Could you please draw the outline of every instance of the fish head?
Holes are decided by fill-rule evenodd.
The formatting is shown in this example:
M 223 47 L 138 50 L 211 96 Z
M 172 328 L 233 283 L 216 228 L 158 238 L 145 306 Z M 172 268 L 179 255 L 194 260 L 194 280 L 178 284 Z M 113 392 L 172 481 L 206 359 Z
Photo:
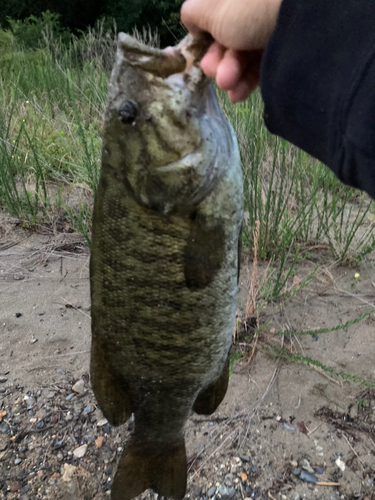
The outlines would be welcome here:
M 217 102 L 215 91 L 200 67 L 200 60 L 211 42 L 211 38 L 193 39 L 189 34 L 178 46 L 164 50 L 147 46 L 126 34 L 120 32 L 116 59 L 109 87 L 103 150 L 103 160 L 124 183 L 139 202 L 157 210 L 167 213 L 193 206 L 211 191 L 222 174 L 236 144 L 234 135 Z

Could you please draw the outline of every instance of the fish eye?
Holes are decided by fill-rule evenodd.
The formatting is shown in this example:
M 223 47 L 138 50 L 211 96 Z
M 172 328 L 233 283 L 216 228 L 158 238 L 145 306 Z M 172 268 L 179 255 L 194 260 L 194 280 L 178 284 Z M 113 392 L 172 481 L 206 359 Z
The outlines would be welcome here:
M 123 124 L 131 124 L 134 122 L 138 112 L 138 107 L 136 103 L 132 100 L 129 99 L 124 102 L 119 111 L 119 118 Z

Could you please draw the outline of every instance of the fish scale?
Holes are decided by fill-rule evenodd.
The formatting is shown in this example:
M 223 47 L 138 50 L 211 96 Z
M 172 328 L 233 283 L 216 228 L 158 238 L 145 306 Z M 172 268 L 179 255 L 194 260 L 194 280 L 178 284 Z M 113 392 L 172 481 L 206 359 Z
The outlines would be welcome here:
M 211 414 L 224 398 L 229 378 L 229 351 L 235 315 L 243 202 L 242 179 L 238 148 L 233 131 L 218 106 L 214 92 L 199 66 L 199 59 L 205 51 L 189 36 L 171 53 L 148 47 L 121 33 L 116 62 L 112 73 L 104 128 L 102 169 L 95 201 L 90 269 L 92 306 L 91 382 L 101 410 L 112 425 L 121 425 L 134 413 L 134 432 L 121 458 L 112 487 L 112 500 L 129 500 L 149 487 L 165 497 L 183 498 L 186 488 L 186 458 L 184 438 L 184 426 L 192 410 L 202 414 Z M 207 40 L 200 43 L 207 48 Z

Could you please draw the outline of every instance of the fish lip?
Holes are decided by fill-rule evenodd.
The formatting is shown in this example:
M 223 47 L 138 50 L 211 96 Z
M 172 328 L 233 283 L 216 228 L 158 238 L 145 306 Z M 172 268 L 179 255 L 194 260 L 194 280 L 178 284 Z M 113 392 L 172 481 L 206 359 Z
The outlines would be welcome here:
M 193 67 L 200 67 L 200 62 L 213 41 L 213 38 L 207 33 L 202 33 L 194 38 L 189 34 L 175 47 L 168 47 L 163 50 L 149 46 L 141 42 L 125 33 L 120 32 L 118 36 L 118 47 L 122 52 L 127 61 L 131 66 L 138 67 L 155 75 L 164 78 L 177 74 L 190 74 Z

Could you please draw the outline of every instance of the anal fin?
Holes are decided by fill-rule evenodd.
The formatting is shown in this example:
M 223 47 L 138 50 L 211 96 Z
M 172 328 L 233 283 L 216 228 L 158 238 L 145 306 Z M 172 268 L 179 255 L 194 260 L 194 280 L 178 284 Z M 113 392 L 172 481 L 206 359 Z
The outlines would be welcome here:
M 185 444 L 183 438 L 169 446 L 151 448 L 141 443 L 137 443 L 133 437 L 128 446 L 124 451 L 118 466 L 111 492 L 111 496 L 112 500 L 129 500 L 139 495 L 148 488 L 152 488 L 157 493 L 161 496 L 178 500 L 183 498 L 186 492 L 187 470 Z
M 126 422 L 130 417 L 132 413 L 132 409 L 130 393 L 126 381 L 116 373 L 108 360 L 105 351 L 99 342 L 93 337 L 92 341 L 91 352 L 90 374 L 91 382 L 95 396 L 104 415 L 111 425 L 118 426 Z
M 227 360 L 221 373 L 219 377 L 208 386 L 199 393 L 196 399 L 194 404 L 193 409 L 196 413 L 204 415 L 211 415 L 217 408 L 220 404 L 224 398 L 227 390 L 229 379 L 229 367 L 230 361 L 228 356 Z

